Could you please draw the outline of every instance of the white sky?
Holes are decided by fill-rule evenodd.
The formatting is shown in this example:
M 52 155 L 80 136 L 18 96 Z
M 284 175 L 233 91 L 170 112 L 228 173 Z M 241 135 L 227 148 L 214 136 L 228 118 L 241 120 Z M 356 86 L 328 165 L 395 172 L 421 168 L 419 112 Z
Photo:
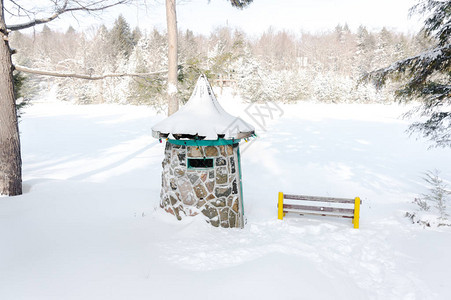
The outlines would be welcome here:
M 417 0 L 277 0 L 255 0 L 248 8 L 241 10 L 231 7 L 228 0 L 211 0 L 208 5 L 208 0 L 178 0 L 177 11 L 178 25 L 180 29 L 190 29 L 197 33 L 207 34 L 217 27 L 227 25 L 240 28 L 250 35 L 256 35 L 262 33 L 271 26 L 277 30 L 284 29 L 296 33 L 303 31 L 317 32 L 331 30 L 338 24 L 348 24 L 353 31 L 361 24 L 372 30 L 379 30 L 384 26 L 401 32 L 416 32 L 422 26 L 417 17 L 408 18 L 408 9 L 415 4 Z M 68 15 L 49 24 L 52 29 L 64 31 L 70 23 L 76 30 L 81 30 L 104 23 L 110 27 L 118 15 L 122 13 L 132 27 L 138 25 L 145 30 L 155 28 L 165 31 L 166 25 L 164 0 L 142 0 L 146 5 L 113 8 L 102 14 L 102 19 L 90 17 L 77 17 L 76 21 L 72 16 Z M 34 0 L 35 5 L 45 0 Z

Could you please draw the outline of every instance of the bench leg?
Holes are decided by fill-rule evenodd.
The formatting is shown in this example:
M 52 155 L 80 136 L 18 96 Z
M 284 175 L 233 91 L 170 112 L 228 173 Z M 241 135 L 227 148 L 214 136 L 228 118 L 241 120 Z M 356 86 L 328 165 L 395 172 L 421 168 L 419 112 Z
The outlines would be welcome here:
M 360 198 L 358 197 L 355 198 L 354 216 L 353 220 L 354 228 L 357 229 L 359 228 L 359 224 L 360 210 Z
M 283 193 L 281 192 L 279 192 L 278 197 L 278 219 L 283 220 L 283 218 L 285 215 L 285 213 L 283 213 Z

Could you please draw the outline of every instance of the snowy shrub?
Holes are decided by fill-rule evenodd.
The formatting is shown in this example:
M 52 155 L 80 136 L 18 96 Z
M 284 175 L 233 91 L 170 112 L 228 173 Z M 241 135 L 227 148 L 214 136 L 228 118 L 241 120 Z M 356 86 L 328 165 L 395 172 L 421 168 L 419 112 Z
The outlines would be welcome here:
M 430 207 L 427 202 L 427 201 L 421 198 L 415 198 L 413 202 L 415 204 L 419 207 L 420 210 L 425 211 L 429 211 Z
M 451 224 L 447 218 L 449 215 L 447 211 L 447 199 L 451 192 L 447 188 L 447 186 L 439 176 L 440 172 L 437 170 L 432 171 L 427 171 L 423 179 L 428 185 L 428 193 L 423 194 L 419 197 L 414 199 L 413 203 L 418 207 L 415 213 L 406 212 L 406 217 L 410 218 L 413 223 L 416 223 L 430 227 L 433 226 L 451 226 Z
M 250 102 L 266 102 L 270 101 L 288 103 L 311 98 L 311 77 L 306 70 L 273 70 L 271 65 L 261 62 L 256 59 L 251 57 L 238 60 L 240 67 L 236 67 L 238 80 L 237 85 L 242 98 Z
M 257 59 L 250 57 L 239 58 L 238 62 L 239 68 L 236 68 L 237 72 L 237 86 L 243 99 L 247 101 L 252 102 L 265 101 L 267 97 L 263 91 L 265 73 L 262 67 Z
M 446 206 L 447 196 L 451 194 L 450 190 L 447 190 L 447 186 L 439 176 L 439 171 L 435 170 L 433 171 L 428 171 L 423 179 L 430 185 L 429 192 L 428 194 L 424 194 L 423 197 L 426 201 L 432 203 L 438 212 L 439 216 L 439 220 L 446 221 L 448 215 Z
M 317 100 L 324 102 L 330 102 L 334 103 L 341 102 L 350 102 L 351 98 L 351 92 L 355 85 L 355 83 L 350 79 L 346 77 L 336 75 L 330 72 L 323 74 L 317 74 L 314 80 L 313 85 L 313 97 Z
M 275 91 L 277 96 L 276 95 L 272 101 L 278 101 L 282 102 L 287 103 L 308 99 L 311 94 L 311 83 L 308 76 L 306 72 L 302 70 L 300 71 L 292 71 L 285 70 L 273 73 L 277 78 L 281 78 Z M 276 99 L 278 95 L 279 99 Z

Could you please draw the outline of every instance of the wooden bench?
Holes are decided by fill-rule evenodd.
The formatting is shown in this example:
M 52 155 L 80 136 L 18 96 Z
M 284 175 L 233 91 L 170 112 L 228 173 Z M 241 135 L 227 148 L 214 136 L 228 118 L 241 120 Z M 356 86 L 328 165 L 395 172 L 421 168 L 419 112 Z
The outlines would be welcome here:
M 278 219 L 282 220 L 286 213 L 296 213 L 302 215 L 312 215 L 331 216 L 347 218 L 351 218 L 355 228 L 358 229 L 359 225 L 360 205 L 362 202 L 359 197 L 353 199 L 341 198 L 322 197 L 299 195 L 292 195 L 279 192 L 278 203 Z M 312 205 L 284 204 L 284 199 L 291 200 L 295 200 L 316 202 Z M 323 206 L 326 203 L 353 204 L 354 208 L 347 208 Z

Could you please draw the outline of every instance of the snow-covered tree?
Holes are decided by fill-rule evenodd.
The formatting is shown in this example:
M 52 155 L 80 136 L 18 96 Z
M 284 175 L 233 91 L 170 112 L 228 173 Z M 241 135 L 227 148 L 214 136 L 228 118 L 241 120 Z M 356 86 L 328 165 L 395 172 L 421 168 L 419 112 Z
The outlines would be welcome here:
M 153 30 L 150 34 L 144 34 L 140 39 L 134 49 L 128 61 L 128 67 L 130 71 L 141 73 L 142 72 L 149 72 L 163 69 L 167 67 L 167 48 L 166 37 L 160 34 L 157 30 Z M 135 78 L 129 82 L 128 88 L 129 92 L 127 98 L 128 102 L 134 104 L 144 104 L 153 106 L 159 109 L 162 109 L 167 107 L 165 92 L 167 86 L 166 83 L 166 79 L 161 76 L 157 76 L 150 80 L 143 78 Z
M 424 34 L 434 40 L 434 46 L 427 51 L 396 62 L 388 67 L 371 72 L 364 77 L 365 80 L 372 81 L 378 86 L 382 86 L 391 79 L 402 81 L 402 86 L 396 91 L 396 95 L 402 100 L 419 99 L 422 104 L 412 114 L 417 113 L 428 118 L 427 120 L 413 123 L 409 129 L 420 132 L 425 137 L 433 141 L 435 146 L 451 147 L 451 48 L 451 1 L 424 0 L 412 7 L 411 12 L 426 15 L 423 30 Z
M 369 32 L 364 26 L 360 26 L 357 31 L 357 49 L 355 54 L 356 58 L 356 62 L 355 66 L 356 70 L 354 72 L 359 76 L 373 69 L 374 59 L 375 57 L 374 52 L 376 48 L 376 40 L 373 34 Z
M 406 217 L 410 218 L 413 223 L 417 223 L 421 225 L 429 227 L 434 226 L 451 226 L 451 224 L 448 219 L 449 214 L 448 211 L 448 202 L 451 192 L 445 182 L 440 176 L 440 173 L 437 169 L 432 171 L 427 171 L 424 175 L 423 179 L 427 185 L 428 192 L 422 194 L 414 199 L 413 203 L 416 204 L 417 208 L 415 212 L 406 212 Z
M 47 3 L 50 5 L 50 12 L 45 16 L 45 9 L 41 11 L 37 9 L 28 8 L 22 3 L 18 1 L 8 1 L 8 4 L 12 6 L 7 9 L 4 5 L 4 0 L 0 0 L 0 113 L 0 194 L 9 195 L 18 195 L 22 194 L 22 167 L 19 132 L 18 127 L 13 78 L 13 72 L 14 68 L 11 55 L 15 52 L 10 48 L 9 41 L 9 36 L 10 32 L 29 28 L 39 24 L 44 24 L 53 21 L 61 15 L 66 13 L 87 12 L 93 12 L 100 11 L 112 6 L 128 2 L 128 0 L 104 0 L 92 1 L 52 0 Z M 6 18 L 5 14 L 11 14 L 15 12 L 21 16 L 23 11 L 30 19 L 22 23 L 14 24 L 6 24 Z
M 142 37 L 142 33 L 139 27 L 135 27 L 132 32 L 131 34 L 132 40 L 132 45 L 135 46 L 136 46 L 138 42 L 141 38 Z
M 178 109 L 179 105 L 177 97 L 178 87 L 177 89 L 178 73 L 177 75 L 178 67 L 178 37 L 176 13 L 176 0 L 166 0 L 166 11 L 167 27 L 168 49 L 168 86 L 167 90 L 168 106 L 168 115 L 175 113 Z M 229 0 L 232 6 L 237 8 L 242 9 L 248 6 L 254 0 Z
M 443 221 L 446 220 L 448 215 L 447 210 L 447 199 L 451 192 L 447 188 L 447 186 L 441 178 L 440 178 L 438 169 L 433 171 L 429 171 L 425 173 L 424 181 L 429 185 L 429 193 L 422 195 L 422 199 L 427 203 L 432 204 L 437 210 L 439 216 L 439 220 Z

